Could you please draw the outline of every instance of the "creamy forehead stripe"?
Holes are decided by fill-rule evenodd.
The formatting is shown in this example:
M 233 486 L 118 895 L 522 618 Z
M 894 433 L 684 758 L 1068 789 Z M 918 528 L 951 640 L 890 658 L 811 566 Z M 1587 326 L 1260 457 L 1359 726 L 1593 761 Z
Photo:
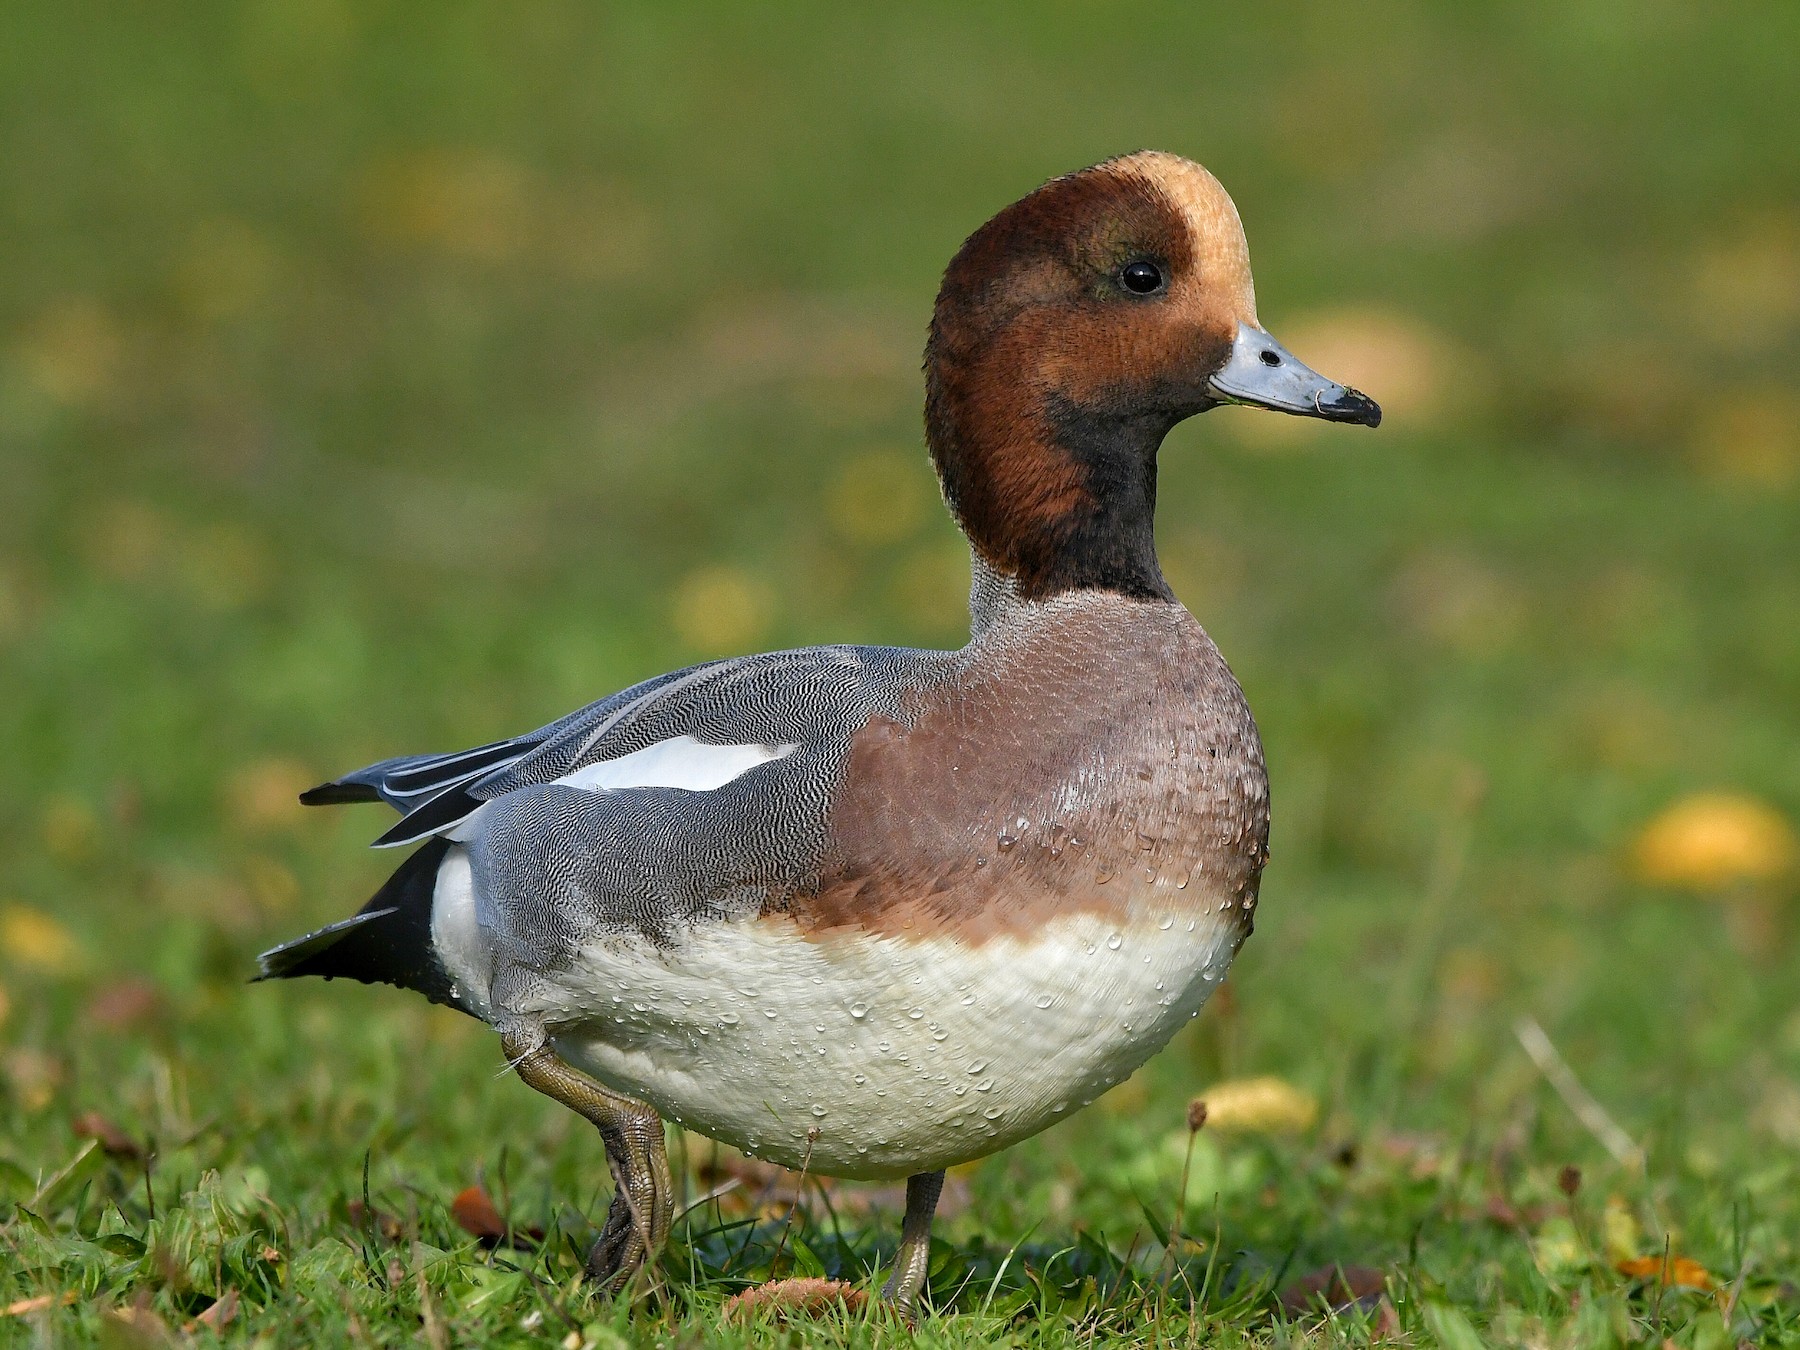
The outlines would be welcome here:
M 1245 236 L 1234 202 L 1219 181 L 1201 165 L 1164 151 L 1146 151 L 1116 161 L 1119 168 L 1135 173 L 1152 182 L 1188 221 L 1196 257 L 1203 275 L 1237 291 L 1237 317 L 1249 323 L 1257 323 L 1253 282 Z

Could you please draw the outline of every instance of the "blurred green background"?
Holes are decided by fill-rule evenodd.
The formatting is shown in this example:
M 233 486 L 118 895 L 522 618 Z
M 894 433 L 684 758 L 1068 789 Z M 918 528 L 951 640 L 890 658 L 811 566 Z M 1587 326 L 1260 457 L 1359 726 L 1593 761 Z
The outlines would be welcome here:
M 1269 1144 L 1224 1210 L 1251 1244 L 1315 1243 L 1317 1259 L 1394 1260 L 1430 1207 L 1323 1205 L 1294 1160 L 1345 1139 L 1438 1138 L 1538 1182 L 1565 1161 L 1611 1166 L 1519 1050 L 1513 1020 L 1532 1015 L 1652 1163 L 1635 1196 L 1643 1227 L 1728 1268 L 1734 1230 L 1776 1267 L 1800 1250 L 1800 989 L 1793 820 L 1800 809 L 1800 8 L 1749 4 L 963 6 L 481 5 L 309 0 L 168 7 L 19 0 L 0 9 L 0 945 L 0 1152 L 26 1196 L 75 1149 L 70 1115 L 93 1108 L 170 1155 L 173 1176 L 245 1169 L 309 1233 L 376 1146 L 376 1180 L 445 1198 L 511 1141 L 538 1174 L 601 1184 L 596 1149 L 510 1082 L 479 1031 L 385 989 L 243 986 L 258 949 L 357 906 L 394 859 L 362 852 L 377 812 L 301 812 L 295 790 L 374 758 L 496 739 L 680 662 L 758 647 L 849 640 L 956 646 L 966 633 L 966 553 L 939 505 L 920 441 L 918 357 L 939 271 L 969 230 L 1047 176 L 1145 145 L 1199 158 L 1234 192 L 1252 245 L 1263 321 L 1303 359 L 1381 399 L 1389 418 L 1374 435 L 1225 409 L 1180 427 L 1165 446 L 1159 538 L 1171 581 L 1232 661 L 1264 728 L 1274 788 L 1273 864 L 1230 998 L 1110 1103 L 983 1168 L 981 1223 L 1000 1238 L 1109 1222 L 1163 1172 L 1139 1167 L 1209 1082 L 1275 1074 L 1320 1105 L 1311 1133 Z M 89 1293 L 137 1279 L 96 1266 Z

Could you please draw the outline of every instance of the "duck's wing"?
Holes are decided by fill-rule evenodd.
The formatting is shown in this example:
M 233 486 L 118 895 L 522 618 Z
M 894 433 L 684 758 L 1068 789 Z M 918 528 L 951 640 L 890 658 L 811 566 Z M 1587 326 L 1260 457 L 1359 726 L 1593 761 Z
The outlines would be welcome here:
M 375 841 L 377 847 L 401 846 L 435 835 L 461 836 L 482 806 L 527 788 L 556 784 L 584 791 L 654 788 L 710 791 L 767 759 L 845 746 L 856 728 L 876 713 L 898 714 L 903 692 L 923 667 L 942 662 L 942 653 L 835 645 L 748 656 L 686 668 L 634 686 L 534 732 L 453 754 L 400 757 L 372 765 L 313 789 L 301 798 L 309 804 L 383 800 L 400 811 L 403 818 Z
M 480 902 L 485 938 L 514 973 L 546 970 L 566 959 L 585 935 L 629 931 L 668 941 L 689 921 L 740 914 L 803 884 L 818 866 L 832 801 L 845 773 L 853 737 L 875 717 L 904 720 L 911 695 L 950 674 L 954 658 L 946 653 L 863 647 L 824 647 L 740 658 L 689 668 L 625 691 L 529 735 L 454 755 L 387 760 L 308 793 L 313 801 L 387 800 L 407 813 L 380 844 L 427 840 L 358 915 L 263 954 L 260 977 L 333 976 L 394 983 L 466 1008 L 435 952 L 431 931 L 441 866 L 452 857 Z

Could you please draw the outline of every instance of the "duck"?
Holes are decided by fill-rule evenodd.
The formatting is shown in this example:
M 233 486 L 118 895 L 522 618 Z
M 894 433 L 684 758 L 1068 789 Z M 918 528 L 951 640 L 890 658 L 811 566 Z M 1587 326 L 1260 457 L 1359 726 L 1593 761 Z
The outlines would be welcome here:
M 1245 234 L 1232 198 L 1205 167 L 1169 152 L 1137 151 L 1052 179 L 1002 210 L 966 240 L 942 276 L 924 351 L 924 432 L 945 504 L 971 547 L 970 639 L 957 651 L 838 644 L 713 660 L 644 681 L 527 734 L 454 753 L 391 757 L 303 793 L 307 805 L 384 802 L 400 814 L 376 845 L 414 849 L 360 912 L 262 954 L 257 979 L 315 976 L 395 985 L 488 1023 L 516 1076 L 597 1127 L 616 1188 L 586 1266 L 602 1290 L 621 1290 L 658 1252 L 674 1221 L 665 1122 L 789 1168 L 848 1179 L 906 1181 L 900 1241 L 881 1295 L 910 1316 L 920 1297 L 944 1172 L 1037 1134 L 1127 1078 L 1202 1009 L 1252 930 L 1269 835 L 1269 785 L 1258 731 L 1244 694 L 1213 642 L 1171 591 L 1157 560 L 1154 527 L 1159 446 L 1174 425 L 1225 403 L 1374 428 L 1378 404 L 1302 364 L 1259 323 Z

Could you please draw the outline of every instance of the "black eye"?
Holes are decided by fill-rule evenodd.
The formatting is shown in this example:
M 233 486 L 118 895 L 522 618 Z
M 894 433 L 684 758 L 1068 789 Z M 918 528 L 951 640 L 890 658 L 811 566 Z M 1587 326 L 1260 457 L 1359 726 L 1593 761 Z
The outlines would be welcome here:
M 1136 260 L 1125 264 L 1120 273 L 1120 282 L 1128 290 L 1135 294 L 1146 295 L 1154 292 L 1162 286 L 1164 278 L 1161 269 L 1154 263 L 1144 260 Z

